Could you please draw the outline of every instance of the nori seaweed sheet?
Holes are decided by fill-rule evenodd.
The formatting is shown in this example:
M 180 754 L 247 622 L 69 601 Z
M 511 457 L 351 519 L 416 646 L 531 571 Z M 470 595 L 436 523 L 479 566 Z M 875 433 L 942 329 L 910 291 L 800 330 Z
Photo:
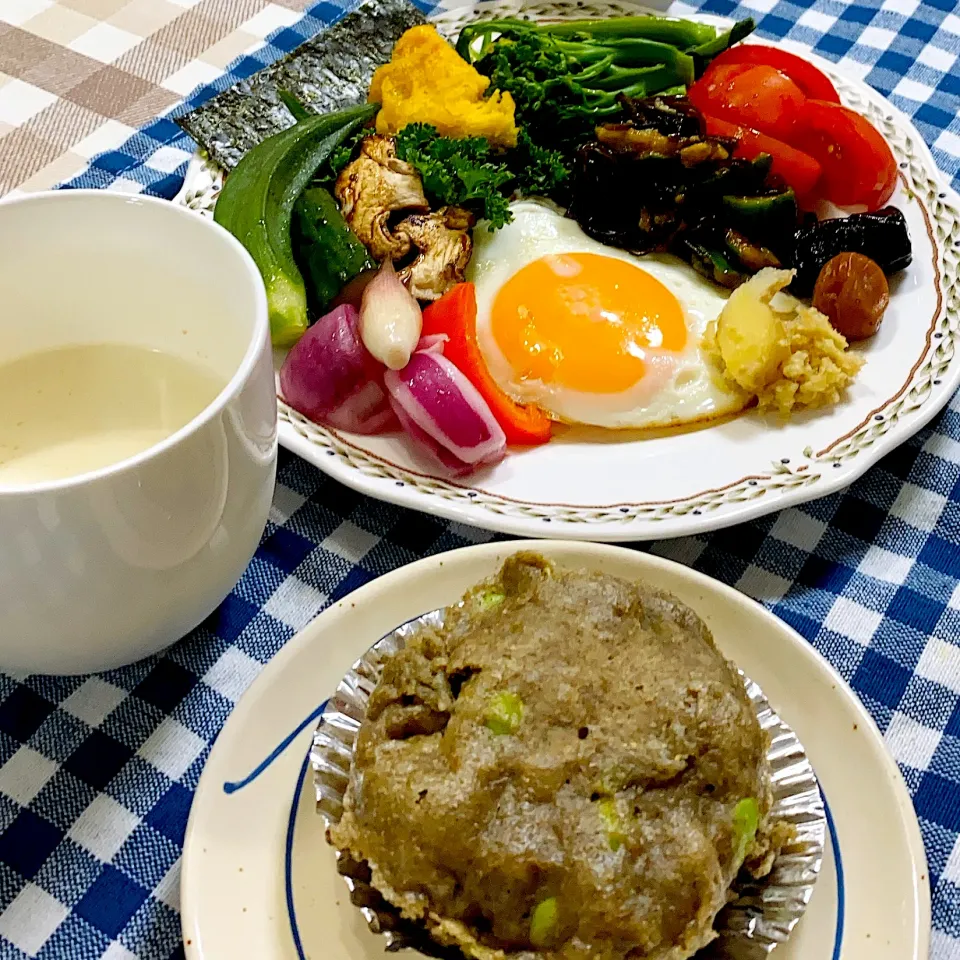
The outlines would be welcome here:
M 278 89 L 286 89 L 315 113 L 324 113 L 366 101 L 369 85 L 376 68 L 389 60 L 395 43 L 407 28 L 426 22 L 422 13 L 407 0 L 367 0 L 361 6 L 284 57 L 224 91 L 191 112 L 173 119 L 222 167 L 229 169 L 236 165 L 242 155 L 258 143 L 292 124 L 294 119 L 279 98 Z

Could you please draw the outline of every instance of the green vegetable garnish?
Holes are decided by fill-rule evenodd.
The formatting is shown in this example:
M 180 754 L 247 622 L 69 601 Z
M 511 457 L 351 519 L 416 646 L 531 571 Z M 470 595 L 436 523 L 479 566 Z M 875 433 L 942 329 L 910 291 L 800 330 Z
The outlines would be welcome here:
M 623 830 L 623 823 L 619 815 L 615 799 L 610 796 L 599 801 L 597 805 L 600 817 L 604 824 L 608 839 L 609 847 L 616 852 L 626 840 L 626 836 Z
M 521 724 L 523 715 L 523 702 L 520 697 L 511 692 L 507 691 L 496 694 L 491 700 L 485 716 L 485 726 L 496 735 L 510 735 L 516 733 Z
M 550 897 L 537 904 L 532 913 L 531 917 L 529 938 L 532 945 L 539 948 L 545 945 L 551 938 L 556 930 L 559 919 L 559 909 L 556 897 Z
M 743 864 L 748 851 L 754 840 L 759 827 L 760 813 L 758 802 L 753 798 L 746 798 L 739 801 L 734 808 L 733 819 L 735 854 L 735 863 Z
M 367 128 L 359 128 L 349 135 L 331 155 L 318 171 L 317 178 L 325 182 L 334 181 L 342 170 L 354 159 L 359 155 L 360 145 L 364 138 L 370 135 L 371 131 Z
M 493 152 L 488 141 L 482 137 L 451 138 L 440 136 L 433 126 L 418 123 L 408 125 L 395 136 L 398 157 L 414 166 L 421 177 L 426 195 L 434 205 L 450 204 L 465 207 L 487 221 L 492 229 L 498 229 L 513 220 L 509 210 L 509 195 L 515 191 L 527 194 L 548 195 L 569 176 L 567 162 L 560 152 L 539 146 L 521 129 L 516 148 L 499 153 Z
M 294 204 L 317 170 L 350 133 L 375 115 L 379 106 L 374 104 L 354 107 L 324 116 L 311 116 L 268 138 L 245 154 L 226 179 L 215 209 L 214 219 L 238 238 L 256 262 L 266 287 L 272 340 L 276 346 L 292 346 L 306 330 L 309 322 L 305 284 L 294 258 L 291 231 Z
M 485 612 L 498 606 L 504 602 L 505 598 L 505 594 L 499 591 L 491 590 L 482 593 L 477 596 L 477 603 L 480 609 Z
M 711 60 L 753 32 L 755 25 L 753 19 L 747 18 L 734 24 L 730 31 L 700 45 L 690 52 L 694 59 L 697 76 L 701 76 Z
M 342 143 L 333 150 L 327 159 L 319 167 L 313 179 L 319 184 L 330 184 L 339 174 L 342 169 L 358 154 L 360 143 L 371 132 L 361 125 L 344 139 Z M 310 110 L 294 95 L 290 91 L 280 88 L 278 92 L 279 99 L 288 108 L 296 123 L 316 115 Z
M 516 176 L 516 187 L 522 193 L 528 195 L 550 195 L 567 180 L 571 172 L 569 165 L 570 161 L 561 151 L 539 146 L 532 140 L 525 129 L 520 129 L 517 146 L 507 154 L 507 161 Z
M 409 124 L 395 136 L 397 156 L 415 167 L 421 176 L 427 197 L 435 204 L 448 204 L 467 207 L 498 228 L 510 221 L 507 198 L 502 188 L 515 178 L 505 164 L 492 159 L 489 142 L 481 136 L 456 139 L 439 136 L 436 128 L 426 124 Z
M 574 20 L 551 24 L 537 25 L 544 27 L 544 32 L 556 37 L 581 38 L 587 37 L 597 43 L 645 40 L 667 44 L 684 50 L 701 45 L 717 38 L 717 30 L 709 25 L 695 21 L 656 15 L 634 15 L 590 20 Z

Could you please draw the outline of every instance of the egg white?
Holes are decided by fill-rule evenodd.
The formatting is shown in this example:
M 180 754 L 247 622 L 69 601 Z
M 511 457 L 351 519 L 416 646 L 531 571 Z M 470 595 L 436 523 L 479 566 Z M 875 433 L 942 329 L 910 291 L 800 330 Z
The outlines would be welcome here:
M 658 254 L 639 257 L 589 238 L 576 223 L 545 202 L 526 200 L 512 204 L 513 221 L 494 233 L 481 225 L 474 231 L 474 251 L 466 276 L 476 287 L 478 309 L 477 328 L 479 346 L 494 379 L 502 389 L 519 402 L 534 403 L 558 421 L 612 428 L 660 428 L 708 420 L 743 410 L 748 397 L 724 384 L 711 361 L 700 346 L 707 325 L 719 315 L 728 296 L 676 257 Z M 683 351 L 647 350 L 645 375 L 629 389 L 615 394 L 589 393 L 519 376 L 497 345 L 490 325 L 491 311 L 498 291 L 519 269 L 548 254 L 591 253 L 626 261 L 642 269 L 665 285 L 680 302 L 689 334 Z

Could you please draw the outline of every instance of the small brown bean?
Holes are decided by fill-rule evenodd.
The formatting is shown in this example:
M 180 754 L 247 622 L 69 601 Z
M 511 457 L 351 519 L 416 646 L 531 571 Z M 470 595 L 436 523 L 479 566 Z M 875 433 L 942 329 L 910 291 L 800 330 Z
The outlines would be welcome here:
M 826 315 L 835 329 L 850 341 L 866 339 L 876 334 L 889 301 L 889 289 L 885 275 L 877 263 L 860 253 L 843 252 L 829 260 L 821 270 L 815 285 L 812 302 L 814 307 Z

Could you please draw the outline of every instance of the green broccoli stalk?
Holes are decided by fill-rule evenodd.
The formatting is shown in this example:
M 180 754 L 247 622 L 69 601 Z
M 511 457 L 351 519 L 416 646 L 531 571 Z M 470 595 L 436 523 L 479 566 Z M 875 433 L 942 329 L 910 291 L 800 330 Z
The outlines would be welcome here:
M 597 124 L 620 113 L 619 96 L 642 98 L 666 91 L 684 90 L 716 55 L 751 32 L 755 26 L 751 18 L 738 22 L 730 31 L 720 34 L 711 26 L 690 21 L 659 17 L 637 16 L 551 24 L 505 19 L 473 23 L 464 28 L 458 40 L 457 52 L 491 79 L 491 90 L 509 91 L 516 103 L 518 125 L 527 130 L 534 144 L 568 150 Z

